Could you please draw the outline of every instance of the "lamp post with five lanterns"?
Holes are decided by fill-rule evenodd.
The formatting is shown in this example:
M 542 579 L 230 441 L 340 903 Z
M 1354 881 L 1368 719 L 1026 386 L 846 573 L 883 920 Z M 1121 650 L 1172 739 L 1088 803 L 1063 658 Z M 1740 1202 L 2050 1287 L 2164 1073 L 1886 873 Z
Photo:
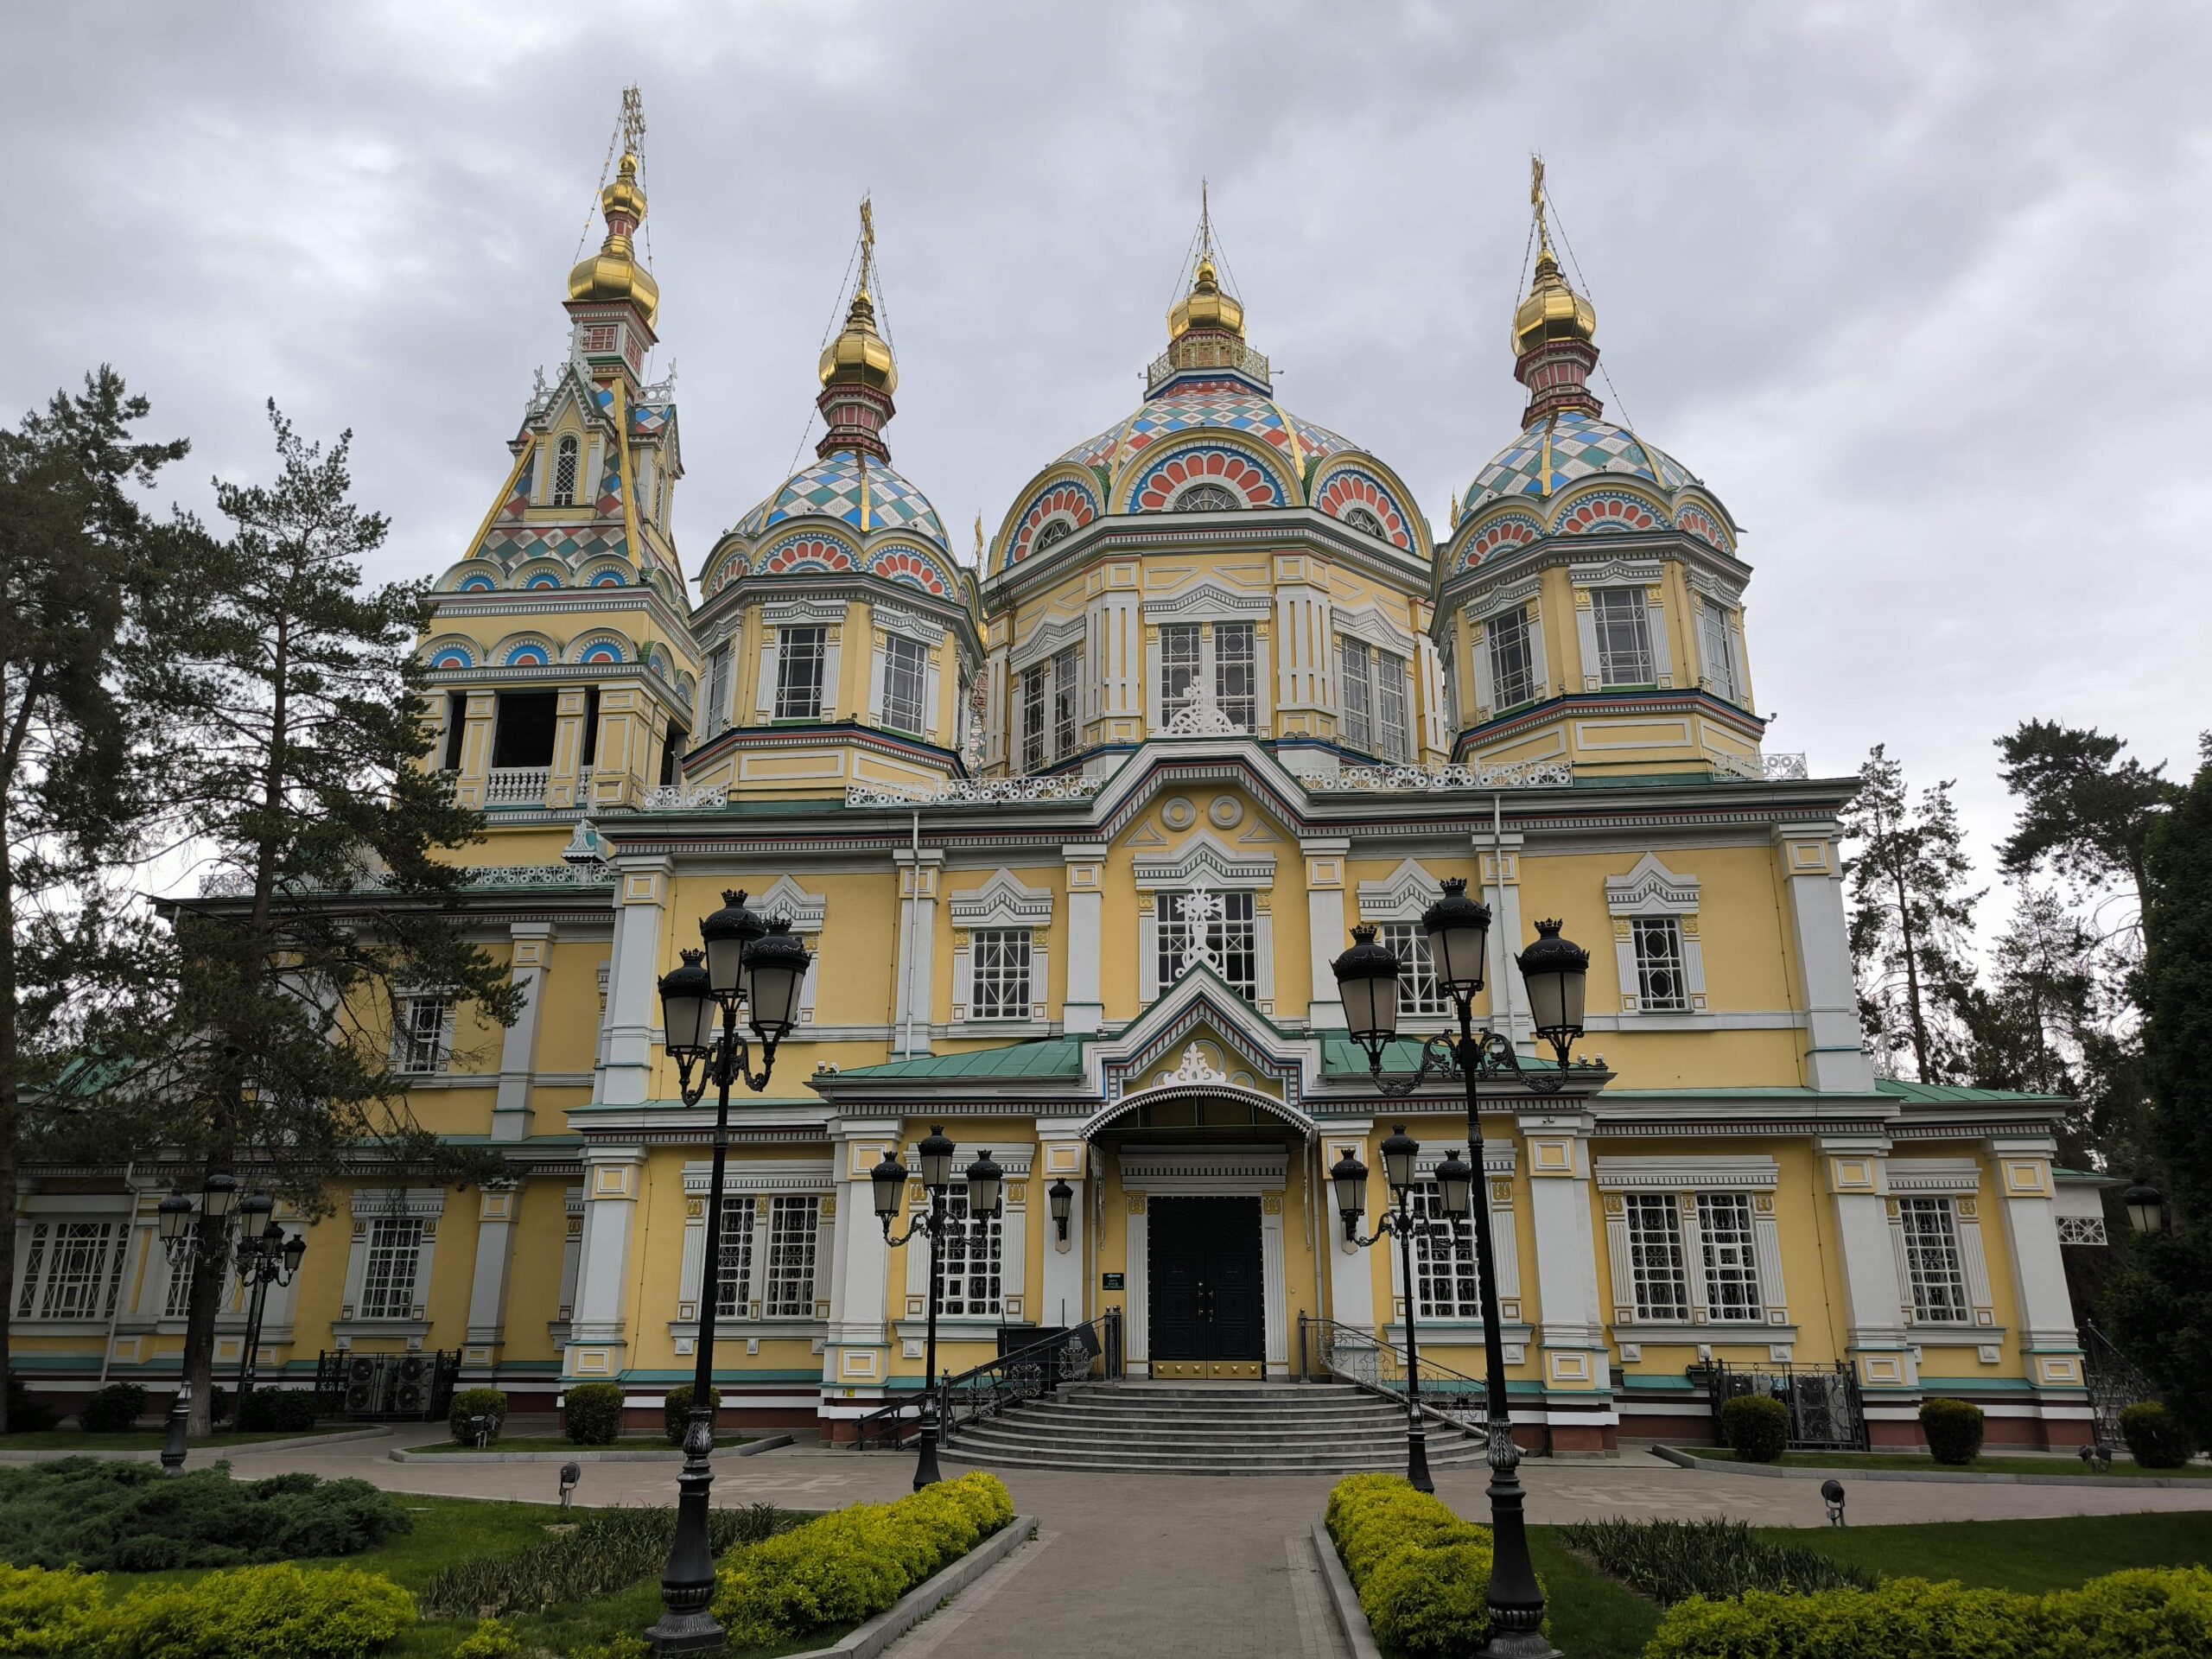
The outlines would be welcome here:
M 158 1236 L 172 1268 L 195 1274 L 200 1266 L 222 1261 L 232 1247 L 230 1224 L 239 1205 L 240 1185 L 235 1175 L 218 1170 L 205 1176 L 198 1202 L 182 1190 L 173 1190 L 156 1207 Z M 169 1408 L 167 1440 L 159 1459 L 166 1475 L 181 1474 L 187 1458 L 187 1431 L 191 1403 L 191 1384 L 188 1376 L 181 1376 Z
M 1483 1650 L 1493 1659 L 1546 1659 L 1554 1653 L 1541 1630 L 1545 1602 L 1530 1560 L 1506 1389 L 1490 1205 L 1471 1200 L 1471 1180 L 1483 1179 L 1478 1084 L 1484 1080 L 1511 1080 L 1539 1096 L 1557 1093 L 1567 1081 L 1570 1047 L 1582 1033 L 1589 953 L 1561 937 L 1560 921 L 1538 921 L 1538 938 L 1516 958 L 1529 998 L 1535 1035 L 1554 1051 L 1554 1067 L 1526 1068 L 1506 1035 L 1473 1024 L 1472 1000 L 1483 988 L 1491 914 L 1486 906 L 1467 897 L 1464 879 L 1451 878 L 1421 918 L 1437 982 L 1452 997 L 1459 1024 L 1457 1038 L 1433 1035 L 1423 1044 L 1417 1068 L 1411 1073 L 1385 1076 L 1382 1056 L 1397 1032 L 1399 960 L 1366 924 L 1354 929 L 1355 944 L 1333 963 L 1351 1035 L 1370 1055 L 1371 1077 L 1387 1097 L 1403 1097 L 1429 1077 L 1457 1071 L 1464 1083 L 1471 1166 L 1471 1200 L 1484 1337 L 1488 1454 L 1494 1554 L 1488 1597 L 1492 1632 Z

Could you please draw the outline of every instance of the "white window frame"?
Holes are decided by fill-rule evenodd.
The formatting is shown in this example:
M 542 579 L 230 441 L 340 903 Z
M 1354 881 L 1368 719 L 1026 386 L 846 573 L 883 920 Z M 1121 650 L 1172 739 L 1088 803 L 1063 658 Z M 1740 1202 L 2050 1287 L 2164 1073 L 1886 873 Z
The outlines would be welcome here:
M 777 1193 L 768 1196 L 764 1220 L 766 1244 L 765 1271 L 762 1274 L 764 1318 L 772 1320 L 814 1318 L 817 1309 L 817 1288 L 821 1271 L 821 1229 L 823 1198 L 816 1193 Z
M 1494 713 L 1503 713 L 1540 699 L 1543 688 L 1537 676 L 1537 657 L 1533 604 L 1524 603 L 1503 607 L 1486 621 L 1492 685 L 1491 705 Z
M 966 1016 L 975 1021 L 1027 1020 L 1031 1019 L 1034 996 L 1034 933 L 1031 928 L 979 928 L 970 933 L 969 999 Z
M 393 1032 L 391 1062 L 393 1073 L 401 1077 L 423 1077 L 445 1075 L 451 1072 L 458 1011 L 452 999 L 436 995 L 412 993 L 399 995 Z
M 1647 597 L 1641 588 L 1610 585 L 1591 589 L 1592 618 L 1598 645 L 1598 675 L 1601 686 L 1607 688 L 1653 686 L 1657 683 L 1656 658 L 1652 645 L 1651 621 Z
M 404 1214 L 371 1216 L 362 1249 L 362 1277 L 355 1303 L 356 1317 L 367 1320 L 393 1320 L 418 1317 L 426 1299 L 421 1276 L 424 1222 L 422 1217 Z M 380 1262 L 391 1270 L 379 1283 L 378 1274 Z
M 579 478 L 583 459 L 581 443 L 575 435 L 563 435 L 556 443 L 548 505 L 559 507 L 571 507 L 575 505 Z
M 1518 1231 L 1513 1211 L 1515 1154 L 1511 1147 L 1494 1141 L 1484 1145 L 1483 1179 L 1474 1190 L 1475 1202 L 1489 1202 L 1493 1243 L 1493 1263 L 1500 1319 L 1510 1328 L 1522 1319 Z M 1464 1160 L 1468 1151 L 1465 1141 L 1421 1141 L 1415 1160 L 1415 1202 L 1425 1205 L 1424 1192 L 1434 1192 L 1435 1170 L 1446 1155 L 1455 1150 Z M 1481 1320 L 1478 1285 L 1463 1302 L 1465 1313 L 1430 1313 L 1425 1299 L 1420 1318 L 1479 1332 Z M 1409 1294 L 1399 1251 L 1389 1251 L 1393 1320 L 1402 1325 Z M 1467 1254 L 1465 1271 L 1473 1273 L 1471 1220 L 1459 1241 Z M 1325 1161 L 1332 1161 L 1345 1144 L 1331 1136 L 1325 1138 Z M 1520 1336 L 1507 1335 L 1509 1362 Z M 1353 1141 L 1351 1146 L 1371 1160 L 1371 1151 Z M 1434 1248 L 1440 1251 L 1448 1247 L 1440 1240 Z
M 750 1193 L 724 1193 L 718 1243 L 721 1259 L 716 1284 L 717 1321 L 745 1319 L 754 1298 L 759 1196 Z
M 946 1194 L 945 1214 L 954 1224 L 935 1246 L 940 1255 L 940 1314 L 948 1319 L 1001 1319 L 1006 1312 L 1006 1215 L 1002 1205 L 1001 1214 L 976 1222 L 969 1217 L 965 1186 L 956 1184 Z
M 1475 708 L 1475 723 L 1481 724 L 1518 706 L 1500 703 L 1492 652 L 1491 621 L 1500 613 L 1518 610 L 1527 618 L 1527 638 L 1531 658 L 1533 700 L 1541 701 L 1552 692 L 1543 630 L 1541 575 L 1522 578 L 1497 587 L 1479 599 L 1471 612 L 1472 671 L 1471 682 Z
M 1675 684 L 1664 602 L 1664 566 L 1655 561 L 1613 560 L 1570 565 L 1584 689 L 1589 690 L 1648 686 L 1668 690 Z M 1627 663 L 1613 662 L 1609 642 L 1602 638 L 1598 624 L 1600 593 L 1642 593 L 1641 645 L 1648 660 Z M 1610 613 L 1618 608 L 1627 625 L 1636 626 L 1635 609 L 1630 599 L 1605 600 L 1604 607 Z M 1624 677 L 1629 670 L 1648 668 L 1649 677 L 1639 681 Z
M 1613 929 L 1620 1012 L 1624 1020 L 1691 1021 L 1689 1029 L 1703 1029 L 1711 1027 L 1700 913 L 1702 886 L 1700 878 L 1671 871 L 1654 853 L 1646 852 L 1627 874 L 1605 879 L 1606 901 Z M 1645 925 L 1653 921 L 1669 922 L 1679 945 L 1682 1000 L 1679 1006 L 1649 1007 L 1645 998 Z
M 717 1322 L 735 1325 L 818 1326 L 829 1315 L 837 1203 L 827 1160 L 773 1159 L 733 1163 L 728 1166 L 721 1242 L 723 1267 L 717 1283 Z M 696 1320 L 704 1281 L 706 1199 L 711 1187 L 712 1165 L 704 1160 L 686 1163 L 681 1174 L 687 1210 L 671 1333 L 680 1344 L 696 1338 Z
M 1145 674 L 1149 724 L 1154 733 L 1163 731 L 1184 709 L 1198 700 L 1198 687 L 1211 687 L 1214 705 L 1251 735 L 1264 735 L 1273 715 L 1270 697 L 1270 620 L 1275 607 L 1268 598 L 1237 590 L 1211 578 L 1198 575 L 1172 594 L 1146 598 L 1140 607 L 1147 641 Z M 1248 658 L 1239 651 L 1222 652 L 1217 639 L 1223 627 L 1235 628 L 1240 645 L 1248 628 L 1251 645 Z M 1250 696 L 1230 692 L 1232 679 L 1246 660 L 1249 660 Z M 1097 665 L 1110 680 L 1113 656 L 1110 637 L 1097 637 L 1103 654 Z M 1173 675 L 1185 669 L 1190 674 L 1180 696 L 1169 695 Z M 1170 649 L 1178 653 L 1171 665 Z
M 728 728 L 732 722 L 731 696 L 734 643 L 727 639 L 709 653 L 705 709 L 702 710 L 703 734 L 711 737 Z
M 13 1319 L 20 1323 L 98 1323 L 115 1317 L 132 1227 L 128 1217 L 93 1217 L 79 1214 L 29 1214 L 23 1217 L 17 1243 L 16 1283 L 11 1287 Z
M 1338 638 L 1338 715 L 1339 736 L 1344 746 L 1362 753 L 1373 753 L 1372 648 L 1363 640 L 1341 634 Z
M 440 1224 L 447 1196 L 443 1188 L 382 1189 L 365 1188 L 354 1191 L 351 1201 L 352 1232 L 339 1325 L 363 1319 L 379 1326 L 404 1324 L 424 1325 Z M 394 1218 L 419 1223 L 411 1283 L 412 1298 L 402 1313 L 360 1314 L 366 1290 L 372 1247 L 378 1222 Z
M 1696 1340 L 1721 1340 L 1717 1332 L 1740 1329 L 1744 1340 L 1778 1344 L 1792 1340 L 1776 1206 L 1780 1178 L 1777 1162 L 1764 1155 L 1715 1154 L 1696 1156 L 1600 1155 L 1594 1160 L 1595 1181 L 1603 1209 L 1611 1268 L 1612 1319 L 1626 1342 L 1692 1339 L 1662 1332 L 1696 1331 Z
M 1276 878 L 1274 855 L 1249 848 L 1231 848 L 1208 831 L 1201 831 L 1173 852 L 1137 857 L 1133 868 L 1138 895 L 1139 996 L 1147 1006 L 1170 989 L 1178 980 L 1160 978 L 1162 897 L 1203 887 L 1219 894 L 1248 891 L 1252 894 L 1258 994 L 1253 1003 L 1262 1014 L 1274 1014 L 1275 994 L 1273 890 Z
M 955 1027 L 973 1020 L 1001 1034 L 1023 1020 L 1037 1026 L 1046 1020 L 1051 933 L 1055 898 L 1050 887 L 1027 887 L 1010 869 L 995 871 L 981 887 L 951 893 L 948 903 L 954 933 L 953 1020 Z M 977 1014 L 978 935 L 1023 931 L 1029 935 L 1028 1002 L 1018 1011 L 990 1015 Z
M 1160 712 L 1159 724 L 1164 728 L 1197 699 L 1196 688 L 1205 683 L 1206 631 L 1204 623 L 1191 621 L 1162 624 L 1160 630 Z M 1178 690 L 1175 678 L 1179 672 L 1188 674 Z
M 1970 1325 L 1975 1323 L 1974 1299 L 1968 1284 L 1964 1247 L 1955 1198 L 1948 1195 L 1908 1194 L 1895 1199 L 1901 1245 L 1903 1270 L 1913 1325 Z
M 1229 719 L 1247 732 L 1256 731 L 1260 703 L 1258 629 L 1255 622 L 1214 622 L 1204 643 L 1210 650 L 1216 704 Z M 1244 690 L 1232 691 L 1231 682 L 1239 669 L 1244 675 Z M 1224 652 L 1224 642 L 1235 642 L 1236 648 Z
M 1249 1001 L 1258 1001 L 1260 981 L 1258 906 L 1256 894 L 1249 889 L 1234 889 L 1212 893 L 1221 905 L 1221 914 L 1206 925 L 1206 942 L 1224 966 L 1219 976 L 1225 985 Z M 1193 925 L 1183 920 L 1183 907 L 1195 897 L 1194 891 L 1164 892 L 1156 897 L 1157 921 L 1154 935 L 1155 975 L 1163 989 L 1171 988 L 1196 966 L 1186 952 Z M 1250 958 L 1249 978 L 1232 971 L 1240 955 Z
M 1479 1322 L 1483 1318 L 1476 1254 L 1471 1221 L 1464 1226 L 1447 1218 L 1443 1211 L 1440 1187 L 1432 1173 L 1417 1179 L 1408 1194 L 1408 1208 L 1422 1224 L 1410 1240 L 1414 1276 L 1414 1292 L 1419 1319 Z
M 1402 763 L 1412 760 L 1412 732 L 1409 716 L 1409 658 L 1352 634 L 1338 633 L 1338 664 L 1340 684 L 1340 738 L 1344 746 L 1387 761 Z
M 819 721 L 826 718 L 825 673 L 830 656 L 829 629 L 821 624 L 806 624 L 779 629 L 775 668 L 774 718 L 778 721 Z M 794 644 L 803 644 L 811 648 L 804 652 L 794 653 Z M 810 664 L 810 677 L 802 671 Z
M 1400 1017 L 1417 1020 L 1442 1019 L 1456 1012 L 1452 995 L 1437 979 L 1426 929 L 1418 920 L 1393 920 L 1379 924 L 1378 939 L 1395 954 L 1401 965 L 1397 1006 Z
M 1680 918 L 1669 915 L 1631 917 L 1631 945 L 1636 964 L 1637 1010 L 1646 1013 L 1689 1013 L 1691 1009 L 1687 977 L 1686 954 Z
M 1753 1196 L 1746 1192 L 1701 1192 L 1696 1198 L 1703 1305 L 1707 1320 L 1713 1324 L 1762 1324 L 1764 1318 L 1764 1288 L 1761 1283 Z
M 1738 625 L 1734 612 L 1710 597 L 1698 596 L 1699 640 L 1704 688 L 1730 703 L 1741 702 L 1742 679 Z
M 1633 1192 L 1624 1195 L 1632 1304 L 1637 1322 L 1647 1324 L 1688 1324 L 1693 1316 L 1688 1256 L 1683 1246 L 1681 1205 L 1675 1193 Z
M 893 729 L 918 737 L 929 728 L 928 695 L 930 652 L 923 644 L 897 633 L 887 633 L 882 646 L 880 723 Z

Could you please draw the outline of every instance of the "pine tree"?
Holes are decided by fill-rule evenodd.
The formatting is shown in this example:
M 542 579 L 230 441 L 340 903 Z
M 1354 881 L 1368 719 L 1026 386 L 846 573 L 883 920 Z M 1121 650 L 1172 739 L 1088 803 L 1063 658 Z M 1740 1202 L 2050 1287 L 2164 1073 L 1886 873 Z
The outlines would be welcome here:
M 410 649 L 423 613 L 419 583 L 364 588 L 360 562 L 384 541 L 387 521 L 350 501 L 349 433 L 326 451 L 300 437 L 271 404 L 280 472 L 272 486 L 217 484 L 218 505 L 232 533 L 205 547 L 204 586 L 163 696 L 189 755 L 178 798 L 185 828 L 206 846 L 216 873 L 210 896 L 175 908 L 175 995 L 156 1093 L 162 1131 L 200 1173 L 239 1171 L 323 1214 L 328 1184 L 365 1159 L 398 1178 L 448 1183 L 485 1175 L 491 1161 L 447 1147 L 414 1122 L 393 1061 L 392 1036 L 400 989 L 437 995 L 511 1024 L 517 1003 L 504 968 L 468 941 L 452 901 L 466 873 L 443 855 L 481 837 L 480 817 L 454 804 L 447 780 L 426 765 L 432 742 L 420 666 Z M 185 1374 L 194 1385 L 193 1429 L 206 1432 L 219 1274 L 199 1273 L 190 1294 Z M 203 1218 L 203 1248 L 218 1243 Z
M 1958 1068 L 1959 1036 L 1946 1016 L 1942 988 L 1972 982 L 1965 951 L 1977 894 L 1962 890 L 1970 869 L 1947 780 L 1924 791 L 1916 810 L 1901 766 L 1876 745 L 1860 771 L 1860 786 L 1845 821 L 1845 836 L 1859 847 L 1845 865 L 1851 900 L 1849 938 L 1859 983 L 1862 1021 L 1880 1051 L 1891 1057 L 1909 1050 L 1917 1080 L 1941 1082 Z
M 2071 728 L 2050 721 L 2031 720 L 1996 742 L 2004 763 L 2000 774 L 2021 804 L 2014 832 L 1999 847 L 1999 868 L 2008 877 L 2026 877 L 2047 865 L 2084 887 L 2095 888 L 2125 880 L 2140 912 L 2147 897 L 2147 845 L 2152 824 L 2182 796 L 2182 786 L 2163 777 L 2164 765 L 2145 767 L 2132 758 L 2121 759 L 2126 741 L 2090 728 Z
M 0 1288 L 13 1284 L 18 1172 L 31 1102 L 48 1096 L 74 1046 L 96 1034 L 96 1013 L 137 977 L 130 957 L 137 918 L 116 888 L 115 870 L 140 851 L 153 817 L 153 748 L 128 715 L 124 682 L 159 649 L 144 637 L 148 601 L 175 572 L 176 537 L 149 518 L 133 493 L 188 451 L 185 441 L 138 442 L 132 430 L 150 409 L 104 365 L 74 397 L 60 391 L 0 442 Z M 0 1353 L 5 1353 L 12 1299 L 0 1296 Z M 7 1429 L 4 1391 L 0 1391 L 0 1433 Z

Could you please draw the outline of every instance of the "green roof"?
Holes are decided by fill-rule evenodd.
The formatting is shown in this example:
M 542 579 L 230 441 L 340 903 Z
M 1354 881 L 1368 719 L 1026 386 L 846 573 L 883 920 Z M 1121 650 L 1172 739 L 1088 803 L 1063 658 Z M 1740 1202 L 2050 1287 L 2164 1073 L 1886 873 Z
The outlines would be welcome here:
M 930 1055 L 865 1067 L 846 1069 L 836 1074 L 838 1080 L 858 1078 L 875 1079 L 940 1078 L 1071 1079 L 1083 1075 L 1082 1043 L 1078 1039 L 1061 1038 L 1036 1040 L 963 1052 Z
M 1993 1090 L 1948 1084 L 1932 1084 L 1895 1079 L 1877 1079 L 1877 1091 L 1910 1102 L 1933 1104 L 2044 1103 L 2063 1101 L 2069 1097 L 2056 1095 Z
M 1342 1031 L 1318 1033 L 1321 1039 L 1324 1074 L 1366 1076 L 1371 1069 L 1367 1051 Z M 1422 1039 L 1402 1037 L 1393 1039 L 1384 1048 L 1381 1069 L 1387 1073 L 1408 1073 L 1419 1070 L 1424 1046 Z M 1521 1062 L 1526 1069 L 1535 1071 L 1556 1071 L 1554 1061 L 1523 1056 Z

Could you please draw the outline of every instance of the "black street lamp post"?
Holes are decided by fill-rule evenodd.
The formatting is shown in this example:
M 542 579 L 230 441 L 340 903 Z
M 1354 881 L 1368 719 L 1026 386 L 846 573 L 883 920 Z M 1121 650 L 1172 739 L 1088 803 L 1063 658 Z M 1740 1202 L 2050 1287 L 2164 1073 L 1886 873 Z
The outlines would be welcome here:
M 1412 1243 L 1417 1235 L 1432 1240 L 1442 1230 L 1457 1250 L 1456 1220 L 1469 1211 L 1471 1172 L 1455 1147 L 1440 1165 L 1435 1173 L 1445 1220 L 1440 1222 L 1416 1214 L 1411 1207 L 1419 1147 L 1401 1124 L 1383 1143 L 1382 1152 L 1392 1205 L 1380 1215 L 1375 1234 L 1362 1237 L 1357 1230 L 1366 1203 L 1367 1168 L 1348 1147 L 1330 1171 L 1347 1242 L 1365 1249 L 1387 1237 L 1395 1237 L 1401 1251 L 1401 1277 L 1404 1286 L 1408 1389 L 1408 1480 L 1418 1491 L 1433 1492 L 1426 1453 L 1426 1433 L 1420 1400 L 1417 1318 L 1420 1283 L 1415 1273 Z
M 286 1236 L 283 1227 L 273 1219 L 274 1199 L 264 1192 L 246 1198 L 240 1208 L 241 1224 L 235 1250 L 237 1268 L 242 1286 L 250 1291 L 247 1327 L 232 1409 L 232 1424 L 243 1427 L 246 1402 L 254 1382 L 267 1292 L 271 1285 L 289 1286 L 296 1277 L 307 1248 L 303 1235 Z
M 197 1205 L 190 1194 L 174 1189 L 157 1206 L 158 1236 L 172 1269 L 183 1268 L 194 1275 L 204 1266 L 218 1270 L 232 1247 L 231 1224 L 239 1205 L 239 1184 L 235 1175 L 217 1170 L 206 1175 Z M 168 1411 L 167 1440 L 159 1459 L 166 1475 L 181 1474 L 187 1459 L 191 1390 L 188 1377 L 181 1374 Z
M 1473 1027 L 1472 997 L 1482 989 L 1491 915 L 1487 906 L 1466 897 L 1465 880 L 1452 878 L 1422 918 L 1436 980 L 1453 998 L 1459 1026 L 1457 1039 L 1434 1035 L 1425 1040 L 1415 1071 L 1386 1077 L 1382 1058 L 1396 1033 L 1398 960 L 1366 925 L 1354 929 L 1355 944 L 1333 963 L 1351 1037 L 1368 1051 L 1374 1082 L 1387 1097 L 1403 1097 L 1431 1077 L 1458 1071 L 1464 1083 L 1471 1167 L 1471 1200 L 1485 1345 L 1487 1440 L 1494 1554 L 1488 1597 L 1492 1633 L 1482 1651 L 1491 1659 L 1550 1659 L 1554 1652 L 1541 1632 L 1545 1603 L 1529 1553 L 1517 1449 L 1512 1437 L 1497 1295 L 1495 1251 L 1488 1202 L 1472 1202 L 1471 1182 L 1484 1179 L 1478 1083 L 1510 1079 L 1537 1095 L 1555 1094 L 1567 1082 L 1570 1048 L 1581 1034 L 1589 953 L 1562 938 L 1559 921 L 1537 922 L 1538 938 L 1516 958 L 1529 1001 L 1534 1033 L 1554 1051 L 1554 1067 L 1525 1068 L 1507 1037 L 1492 1029 Z
M 664 1048 L 677 1063 L 681 1096 L 687 1107 L 696 1105 L 711 1083 L 717 1093 L 691 1407 L 684 1439 L 676 1534 L 662 1582 L 664 1615 L 648 1632 L 656 1655 L 715 1652 L 726 1646 L 725 1634 L 709 1610 L 715 1582 L 709 1528 L 714 1439 L 712 1379 L 720 1288 L 721 1231 L 731 1086 L 739 1077 L 757 1094 L 769 1083 L 777 1046 L 797 1021 L 801 988 L 811 959 L 783 918 L 764 919 L 745 907 L 742 890 L 724 893 L 725 906 L 700 923 L 704 950 L 683 950 L 681 965 L 659 980 Z M 737 1027 L 741 1006 L 761 1046 L 761 1070 L 750 1070 L 750 1047 Z
M 939 1481 L 936 1348 L 942 1271 L 942 1242 L 965 1224 L 980 1230 L 999 1215 L 1003 1171 L 985 1150 L 964 1170 L 968 1223 L 947 1213 L 947 1196 L 951 1185 L 955 1143 L 936 1125 L 917 1147 L 917 1172 L 929 1196 L 929 1205 L 903 1234 L 893 1236 L 893 1227 L 908 1177 L 907 1165 L 894 1152 L 888 1152 L 871 1171 L 874 1208 L 888 1245 L 902 1247 L 920 1235 L 930 1243 L 925 1360 L 918 1462 L 912 1485 L 916 1491 Z

